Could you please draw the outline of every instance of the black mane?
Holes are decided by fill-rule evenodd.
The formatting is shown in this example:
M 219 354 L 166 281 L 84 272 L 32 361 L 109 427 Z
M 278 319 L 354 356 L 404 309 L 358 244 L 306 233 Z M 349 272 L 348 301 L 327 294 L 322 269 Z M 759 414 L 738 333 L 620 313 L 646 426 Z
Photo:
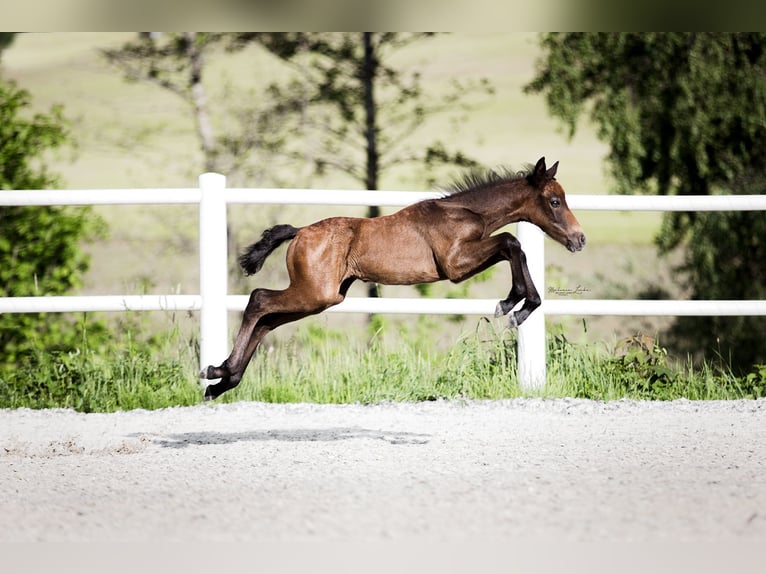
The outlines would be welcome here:
M 528 166 L 527 169 L 520 171 L 513 171 L 504 167 L 494 170 L 487 169 L 483 170 L 472 170 L 453 182 L 443 190 L 448 198 L 469 193 L 524 179 L 528 177 L 533 171 L 533 167 Z

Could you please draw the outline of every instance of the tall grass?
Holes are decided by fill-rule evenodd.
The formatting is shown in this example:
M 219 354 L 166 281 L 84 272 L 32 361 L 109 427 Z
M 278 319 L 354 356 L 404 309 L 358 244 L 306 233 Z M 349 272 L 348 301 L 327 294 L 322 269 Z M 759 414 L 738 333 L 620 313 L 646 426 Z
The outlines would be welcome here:
M 755 365 L 753 372 L 745 377 L 735 377 L 722 361 L 717 365 L 711 361 L 696 365 L 689 359 L 682 361 L 670 361 L 666 350 L 650 337 L 636 336 L 621 340 L 611 348 L 605 345 L 595 347 L 572 345 L 562 335 L 549 339 L 548 370 L 548 384 L 546 392 L 554 396 L 568 396 L 604 400 L 627 398 L 642 400 L 670 400 L 684 398 L 691 400 L 727 400 L 745 398 L 757 398 L 766 396 L 766 365 Z
M 489 399 L 516 397 L 522 394 L 517 384 L 515 354 L 505 335 L 486 337 L 484 332 L 467 335 L 447 350 L 435 350 L 425 338 L 412 338 L 412 333 L 403 332 L 399 344 L 387 344 L 375 336 L 368 340 L 343 333 L 309 327 L 301 331 L 289 345 L 269 348 L 262 356 L 256 358 L 240 387 L 225 396 L 225 400 L 253 400 L 274 402 L 371 403 L 386 401 L 420 401 L 459 397 Z
M 548 339 L 548 385 L 541 391 L 525 391 L 518 386 L 516 364 L 516 334 L 485 320 L 446 350 L 433 347 L 426 329 L 400 325 L 394 338 L 325 329 L 308 322 L 289 341 L 265 347 L 254 359 L 241 385 L 220 398 L 220 402 L 247 401 L 338 403 L 377 403 L 387 401 L 422 401 L 442 399 L 497 399 L 523 397 L 577 397 L 601 400 L 628 398 L 647 400 L 756 398 L 766 396 L 766 365 L 757 365 L 751 374 L 738 378 L 708 362 L 700 366 L 670 361 L 665 350 L 648 337 L 634 337 L 612 345 L 574 345 L 559 334 Z M 162 338 L 142 341 L 138 336 L 128 336 L 120 350 L 83 349 L 37 356 L 11 373 L 0 374 L 0 407 L 71 408 L 84 412 L 147 409 L 196 404 L 202 401 L 202 389 L 197 378 L 197 351 L 194 341 L 185 341 L 175 331 Z
M 52 350 L 39 350 L 31 356 L 24 357 L 15 368 L 6 367 L 0 371 L 0 408 L 71 408 L 83 412 L 108 412 L 141 408 L 147 409 L 196 404 L 200 399 L 199 384 L 191 367 L 197 353 L 194 345 L 185 343 L 178 329 L 174 326 L 160 336 L 141 336 L 146 330 L 146 322 L 140 322 L 135 315 L 127 315 L 126 319 L 113 326 L 119 338 L 106 345 L 94 343 L 93 339 L 83 335 L 81 345 L 74 349 Z
M 670 400 L 680 398 L 695 400 L 754 398 L 766 396 L 766 365 L 756 366 L 753 373 L 741 379 L 709 363 L 697 366 L 689 362 L 675 363 L 669 360 L 666 350 L 648 337 L 633 337 L 611 345 L 588 346 L 572 344 L 561 335 L 551 337 L 548 343 L 547 386 L 540 390 L 523 390 L 517 383 L 516 332 L 497 328 L 494 323 L 482 319 L 475 332 L 467 334 L 447 350 L 438 350 L 429 344 L 429 339 L 404 333 L 401 345 L 385 345 L 378 337 L 366 342 L 352 335 L 309 327 L 301 331 L 290 345 L 271 348 L 255 360 L 240 387 L 224 396 L 225 401 L 249 400 L 273 402 L 370 403 L 385 401 L 419 401 L 441 399 L 494 399 L 524 397 L 576 397 L 603 400 L 626 398 L 649 400 Z

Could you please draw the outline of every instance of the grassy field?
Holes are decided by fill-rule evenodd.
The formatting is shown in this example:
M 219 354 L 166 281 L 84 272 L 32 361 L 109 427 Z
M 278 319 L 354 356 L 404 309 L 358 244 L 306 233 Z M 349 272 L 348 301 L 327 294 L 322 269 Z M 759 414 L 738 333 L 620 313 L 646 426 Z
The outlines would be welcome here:
M 193 187 L 202 168 L 191 116 L 180 99 L 153 86 L 127 82 L 100 57 L 98 49 L 118 46 L 133 35 L 121 33 L 22 34 L 3 56 L 1 73 L 31 92 L 36 110 L 63 103 L 77 147 L 50 158 L 50 168 L 61 175 L 66 188 L 118 188 Z M 534 33 L 462 33 L 445 35 L 407 48 L 395 56 L 398 64 L 421 72 L 429 93 L 438 94 L 455 78 L 488 78 L 496 89 L 494 96 L 477 96 L 470 111 L 433 118 L 413 140 L 415 145 L 437 138 L 451 142 L 489 166 L 505 165 L 517 168 L 542 156 L 560 163 L 558 178 L 569 194 L 605 194 L 611 185 L 603 160 L 608 148 L 595 137 L 593 127 L 585 121 L 571 140 L 557 121 L 549 117 L 542 98 L 523 94 L 522 87 L 531 79 L 539 51 Z M 82 294 L 198 293 L 197 214 L 193 206 L 120 206 L 94 209 L 109 224 L 109 237 L 87 247 L 93 261 Z M 669 262 L 658 261 L 652 241 L 660 222 L 659 214 L 582 212 L 577 214 L 588 235 L 588 249 L 574 256 L 549 241 L 546 250 L 546 285 L 563 288 L 585 286 L 587 298 L 635 297 L 649 287 L 658 286 L 674 292 Z M 256 89 L 272 74 L 282 74 L 273 59 L 253 48 L 239 55 L 218 55 L 206 80 L 213 106 L 227 96 L 226 89 L 243 94 Z M 362 208 L 325 208 L 230 206 L 229 212 L 236 245 L 244 246 L 259 236 L 262 229 L 279 221 L 302 225 L 332 214 L 362 214 Z M 603 341 L 610 345 L 639 331 L 653 335 L 669 321 L 652 318 L 592 318 L 584 322 L 579 318 L 549 320 L 570 339 L 592 344 Z M 439 340 L 440 353 L 476 329 L 481 322 L 476 317 L 459 320 L 429 319 L 430 341 Z M 274 255 L 256 279 L 245 282 L 233 276 L 230 289 L 240 293 L 257 286 L 279 287 L 286 280 L 280 255 Z M 308 319 L 306 329 L 367 329 L 366 317 L 337 314 Z M 470 295 L 480 297 L 505 296 L 511 278 L 506 267 L 499 268 L 489 281 L 472 286 Z M 382 177 L 384 189 L 422 189 L 413 173 L 401 170 Z M 296 187 L 356 187 L 343 177 L 330 176 L 294 182 Z M 278 349 L 301 337 L 301 327 L 287 327 L 268 338 Z M 422 322 L 407 317 L 387 320 L 395 340 L 399 329 Z M 173 319 L 185 333 L 196 331 L 196 315 Z M 414 295 L 412 288 L 386 289 L 384 295 Z M 455 294 L 455 287 L 441 284 L 433 293 L 440 296 Z M 154 329 L 168 324 L 163 314 L 152 314 Z M 239 319 L 232 313 L 232 332 Z M 355 287 L 351 294 L 361 294 L 362 286 Z M 256 185 L 245 180 L 237 185 Z
M 372 404 L 387 401 L 403 401 L 501 399 L 524 397 L 573 397 L 599 400 L 632 399 L 670 400 L 682 398 L 693 400 L 721 400 L 766 397 L 766 365 L 745 377 L 735 377 L 712 363 L 694 367 L 669 361 L 665 351 L 648 338 L 634 337 L 612 344 L 573 345 L 561 333 L 549 338 L 547 368 L 548 382 L 544 390 L 524 390 L 517 385 L 515 332 L 499 329 L 490 321 L 481 321 L 476 329 L 442 350 L 432 344 L 433 324 L 427 319 L 396 326 L 398 344 L 392 346 L 376 335 L 363 340 L 347 330 L 324 329 L 305 322 L 294 337 L 282 344 L 266 344 L 238 387 L 219 398 L 219 402 L 252 401 L 281 402 L 350 403 Z M 130 336 L 125 345 L 109 355 L 85 347 L 77 352 L 41 356 L 33 365 L 23 366 L 7 377 L 0 373 L 0 408 L 37 408 L 68 407 L 84 412 L 106 412 L 138 408 L 153 409 L 202 403 L 202 390 L 189 365 L 194 359 L 195 349 L 174 332 L 149 347 Z

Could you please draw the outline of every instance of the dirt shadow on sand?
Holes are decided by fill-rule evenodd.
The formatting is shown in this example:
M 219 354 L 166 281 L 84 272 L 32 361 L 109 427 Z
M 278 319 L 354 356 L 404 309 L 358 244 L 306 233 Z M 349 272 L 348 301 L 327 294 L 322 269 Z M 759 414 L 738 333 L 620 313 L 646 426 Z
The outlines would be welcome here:
M 232 444 L 242 442 L 277 441 L 292 442 L 323 442 L 362 439 L 379 440 L 396 445 L 408 445 L 427 444 L 431 438 L 430 434 L 395 431 L 374 430 L 357 427 L 347 427 L 345 428 L 294 429 L 278 429 L 258 431 L 234 432 L 198 432 L 178 433 L 152 439 L 153 443 L 162 447 L 179 449 L 194 446 Z

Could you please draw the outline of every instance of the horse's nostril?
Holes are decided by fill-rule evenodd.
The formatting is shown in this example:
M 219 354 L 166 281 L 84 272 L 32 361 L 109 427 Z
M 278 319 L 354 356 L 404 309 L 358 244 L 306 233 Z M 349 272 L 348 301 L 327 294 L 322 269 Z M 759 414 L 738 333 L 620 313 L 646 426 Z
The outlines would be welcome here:
M 579 240 L 580 238 L 580 245 L 583 246 L 586 244 L 586 238 L 585 234 L 581 234 Z

